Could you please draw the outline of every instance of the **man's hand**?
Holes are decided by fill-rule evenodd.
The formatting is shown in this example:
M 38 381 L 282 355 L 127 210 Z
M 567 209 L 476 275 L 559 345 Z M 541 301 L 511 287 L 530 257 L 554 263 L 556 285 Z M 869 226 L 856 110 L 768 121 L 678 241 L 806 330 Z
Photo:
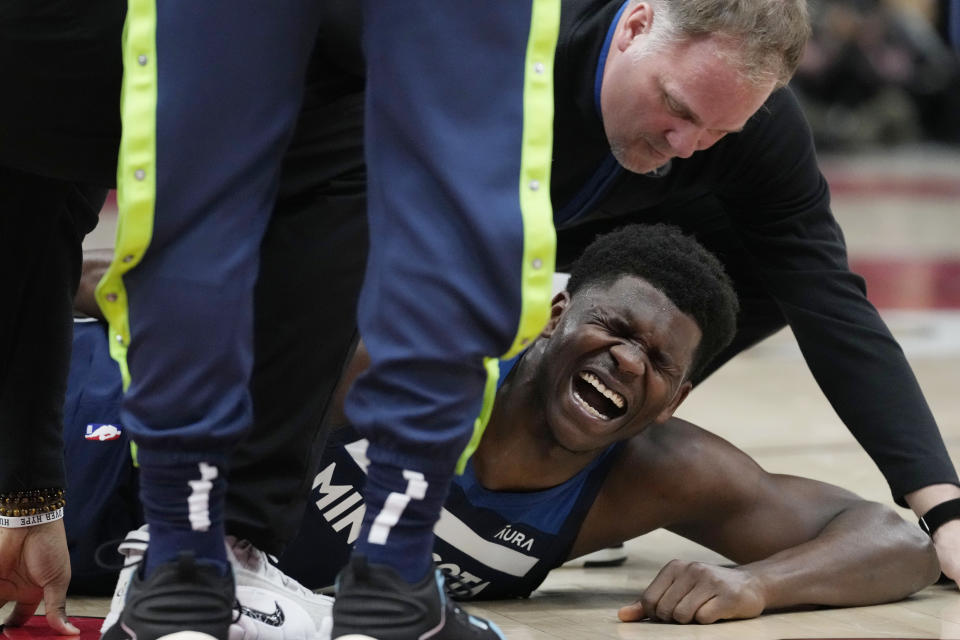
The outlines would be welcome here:
M 960 584 L 960 520 L 952 520 L 945 523 L 936 530 L 932 537 L 942 572 L 956 583 Z M 916 514 L 920 517 L 937 505 L 948 500 L 960 498 L 960 487 L 950 484 L 941 484 L 928 486 L 904 496 L 906 501 Z
M 33 615 L 42 600 L 45 605 L 47 623 L 55 632 L 66 635 L 79 635 L 79 630 L 68 621 L 66 610 L 66 593 L 71 575 L 65 532 L 62 519 L 51 523 L 21 528 L 0 528 L 0 607 L 11 601 L 17 603 L 4 624 L 8 626 L 21 626 Z
M 953 520 L 945 523 L 936 530 L 932 537 L 942 572 L 956 583 L 960 580 L 960 520 Z
M 761 614 L 765 607 L 766 600 L 759 580 L 745 571 L 710 565 L 698 562 L 684 562 L 674 559 L 662 569 L 637 602 L 621 608 L 618 613 L 619 619 L 624 622 L 637 621 L 648 618 L 654 621 L 709 624 L 724 619 L 752 618 Z

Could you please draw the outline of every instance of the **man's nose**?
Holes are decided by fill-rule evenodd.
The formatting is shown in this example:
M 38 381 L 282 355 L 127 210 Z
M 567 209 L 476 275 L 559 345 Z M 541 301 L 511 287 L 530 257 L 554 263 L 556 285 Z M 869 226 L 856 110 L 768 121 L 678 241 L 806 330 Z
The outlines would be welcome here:
M 672 153 L 677 157 L 684 158 L 690 157 L 699 147 L 702 130 L 697 126 L 692 123 L 682 122 L 666 133 L 666 139 L 671 148 Z

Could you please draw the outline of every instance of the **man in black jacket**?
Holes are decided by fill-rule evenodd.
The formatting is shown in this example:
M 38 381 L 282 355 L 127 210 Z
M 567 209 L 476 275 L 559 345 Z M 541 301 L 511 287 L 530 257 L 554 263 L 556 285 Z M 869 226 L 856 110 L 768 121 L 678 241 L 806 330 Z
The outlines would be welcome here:
M 631 47 L 644 37 L 644 3 L 601 0 L 566 1 L 557 52 L 553 194 L 558 234 L 558 266 L 568 265 L 597 234 L 628 221 L 668 221 L 691 233 L 720 258 L 735 284 L 742 306 L 736 339 L 695 382 L 703 379 L 736 354 L 789 324 L 812 372 L 837 413 L 881 469 L 897 502 L 943 526 L 932 532 L 944 572 L 954 579 L 960 574 L 960 487 L 933 417 L 903 353 L 865 294 L 864 280 L 849 270 L 842 233 L 830 211 L 828 186 L 820 173 L 809 129 L 790 89 L 777 89 L 740 131 L 714 129 L 714 102 L 722 92 L 703 93 L 701 78 L 683 74 L 683 61 L 690 57 L 675 49 L 631 60 Z M 632 144 L 654 160 L 655 170 L 635 159 L 635 173 L 623 168 L 617 147 L 618 127 L 638 126 Z M 616 93 L 625 86 L 649 87 L 633 94 L 634 110 L 617 111 Z

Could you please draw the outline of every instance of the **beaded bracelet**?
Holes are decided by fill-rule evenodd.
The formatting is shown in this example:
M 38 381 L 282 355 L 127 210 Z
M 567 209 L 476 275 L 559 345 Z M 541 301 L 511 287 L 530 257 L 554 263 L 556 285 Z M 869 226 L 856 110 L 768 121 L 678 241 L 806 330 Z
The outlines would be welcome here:
M 12 492 L 0 495 L 0 517 L 14 517 L 29 516 L 46 513 L 61 509 L 65 506 L 64 490 L 60 488 L 51 488 Z

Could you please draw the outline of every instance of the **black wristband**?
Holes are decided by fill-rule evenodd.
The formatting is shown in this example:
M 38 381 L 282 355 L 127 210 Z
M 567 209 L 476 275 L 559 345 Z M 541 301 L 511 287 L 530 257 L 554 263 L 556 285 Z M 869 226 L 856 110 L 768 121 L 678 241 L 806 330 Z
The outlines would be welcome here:
M 936 505 L 924 514 L 919 520 L 919 525 L 927 534 L 932 536 L 937 529 L 945 523 L 951 520 L 960 519 L 960 498 L 956 498 Z

